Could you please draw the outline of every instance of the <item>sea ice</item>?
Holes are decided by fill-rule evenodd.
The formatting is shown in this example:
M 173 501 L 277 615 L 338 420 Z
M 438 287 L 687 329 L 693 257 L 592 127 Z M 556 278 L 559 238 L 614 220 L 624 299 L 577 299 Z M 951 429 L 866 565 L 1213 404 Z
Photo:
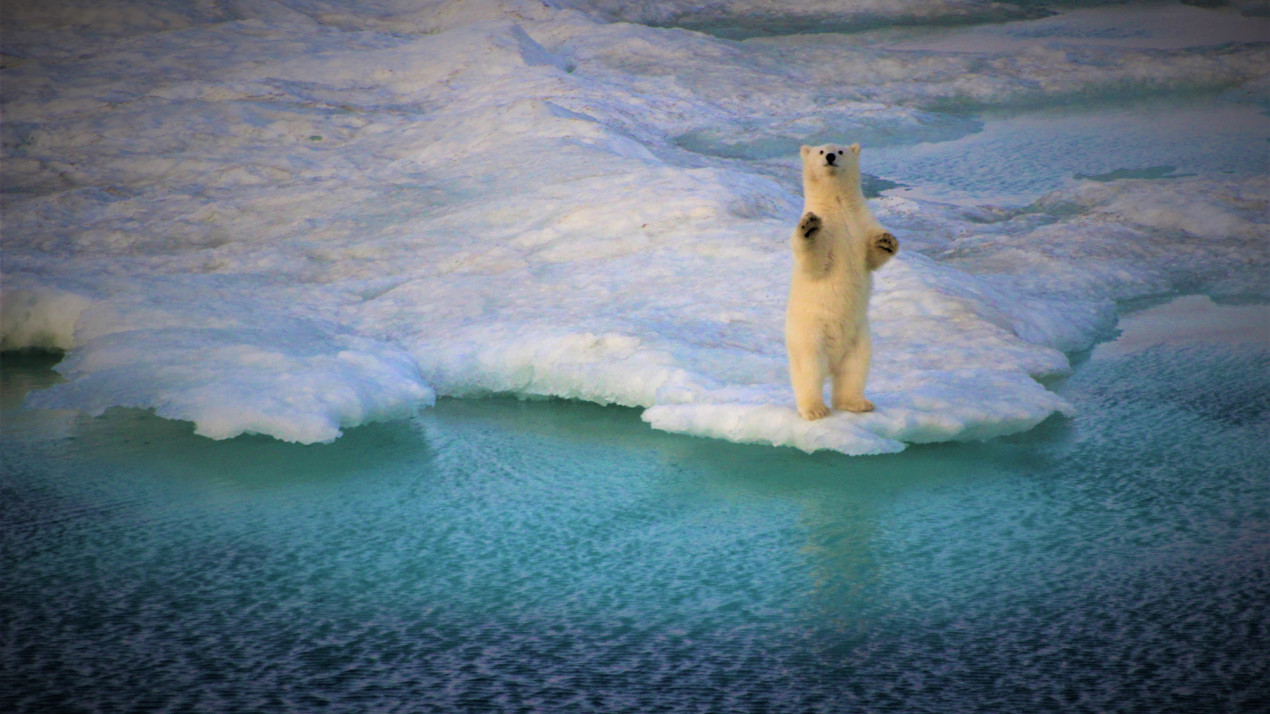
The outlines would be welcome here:
M 875 214 L 901 238 L 903 252 L 878 274 L 872 312 L 876 356 L 869 391 L 878 412 L 799 421 L 787 383 L 781 327 L 790 265 L 788 236 L 800 207 L 796 146 L 821 139 L 862 141 L 864 171 L 895 179 L 887 170 L 983 130 L 983 120 L 947 107 L 1024 107 L 1085 97 L 1202 88 L 1235 91 L 1220 102 L 1264 98 L 1270 73 L 1264 47 L 1238 38 L 1216 48 L 1098 40 L 1077 48 L 939 50 L 958 30 L 887 30 L 735 40 L 648 24 L 697 26 L 651 5 L 480 0 L 440 3 L 245 0 L 213 8 L 160 0 L 87 3 L 64 0 L 6 16 L 3 97 L 3 346 L 65 348 L 64 383 L 33 395 L 30 404 L 98 413 L 112 406 L 146 407 L 219 439 L 250 431 L 305 443 L 330 441 L 346 427 L 409 415 L 436 397 L 503 393 L 570 398 L 640 407 L 656 428 L 727 439 L 860 454 L 898 451 L 907 443 L 986 438 L 1025 430 L 1070 407 L 1036 380 L 1067 372 L 1066 353 L 1089 348 L 1115 324 L 1114 301 L 1181 290 L 1267 295 L 1267 182 L 1241 172 L 1157 180 L 1038 180 L 1031 201 L 1003 203 L 985 180 L 981 200 L 944 203 L 921 197 L 922 170 L 902 177 L 916 192 L 890 191 L 874 201 Z M 1032 147 L 1005 131 L 978 158 L 984 171 L 1048 176 L 1043 133 Z M 835 29 L 959 16 L 968 2 L 906 2 L 897 14 L 864 2 L 837 16 Z M 720 5 L 719 26 L 757 27 L 777 6 L 756 0 Z M 1029 25 L 1023 22 L 975 29 L 1008 37 Z M 1108 167 L 1072 162 L 1072 173 L 1104 174 Z M 1253 117 L 1240 132 L 1264 130 Z

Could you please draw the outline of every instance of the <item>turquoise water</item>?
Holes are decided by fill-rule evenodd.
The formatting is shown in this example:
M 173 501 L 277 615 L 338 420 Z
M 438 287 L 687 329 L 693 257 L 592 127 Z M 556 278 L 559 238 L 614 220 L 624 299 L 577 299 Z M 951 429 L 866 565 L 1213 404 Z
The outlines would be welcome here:
M 896 456 L 858 458 L 740 445 L 653 432 L 630 410 L 579 403 L 445 400 L 416 420 L 355 429 L 330 446 L 300 447 L 257 437 L 218 442 L 194 436 L 189 425 L 121 409 L 96 419 L 20 408 L 23 393 L 57 379 L 49 359 L 4 355 L 0 492 L 0 710 L 233 711 L 989 711 L 1258 711 L 1270 707 L 1270 448 L 1270 349 L 1263 305 L 1223 307 L 1192 299 L 1172 314 L 1149 310 L 1125 321 L 1122 340 L 1099 348 L 1056 388 L 1080 410 L 1025 435 L 993 442 L 916 447 Z
M 949 141 L 871 148 L 873 166 L 881 167 L 884 177 L 902 185 L 893 194 L 976 205 L 989 195 L 995 203 L 1023 205 L 1076 179 L 1111 180 L 1121 178 L 1167 179 L 1186 176 L 1241 177 L 1265 175 L 1270 159 L 1270 116 L 1258 106 L 1230 101 L 1215 95 L 1178 95 L 1148 99 L 1134 99 L 1070 106 L 1034 107 L 1022 112 L 985 112 L 982 129 Z

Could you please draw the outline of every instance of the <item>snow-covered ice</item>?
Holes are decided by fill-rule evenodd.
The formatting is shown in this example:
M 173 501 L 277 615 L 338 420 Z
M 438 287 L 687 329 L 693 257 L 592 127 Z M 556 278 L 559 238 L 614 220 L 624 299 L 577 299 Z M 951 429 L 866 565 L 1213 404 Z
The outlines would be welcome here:
M 30 396 L 29 405 L 98 413 L 112 406 L 149 408 L 218 439 L 246 432 L 306 443 L 330 441 L 357 424 L 409 416 L 441 396 L 550 396 L 640 407 L 654 428 L 718 438 L 861 454 L 899 451 L 907 443 L 988 438 L 1026 430 L 1070 406 L 1042 384 L 1114 327 L 1115 301 L 1183 292 L 1270 297 L 1270 118 L 1270 21 L 1254 7 L 1127 6 L 1052 13 L 1035 5 L 948 0 L 812 3 L 795 13 L 767 0 L 737 0 L 690 12 L 687 4 L 508 0 L 247 0 L 217 5 L 160 0 L 60 1 L 14 7 L 3 17 L 3 348 L 65 348 L 64 383 Z M 875 358 L 868 392 L 879 410 L 807 423 L 797 417 L 788 385 L 781 328 L 790 267 L 788 236 L 800 208 L 798 144 L 860 140 L 876 216 L 902 240 L 901 254 L 878 273 L 871 313 Z

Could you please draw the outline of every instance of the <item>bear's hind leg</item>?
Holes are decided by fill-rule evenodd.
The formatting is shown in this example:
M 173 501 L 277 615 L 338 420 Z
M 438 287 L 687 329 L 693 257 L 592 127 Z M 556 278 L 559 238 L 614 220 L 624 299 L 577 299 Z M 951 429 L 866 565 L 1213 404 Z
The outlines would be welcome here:
M 831 412 L 824 402 L 823 391 L 825 371 L 819 348 L 813 344 L 798 344 L 790 343 L 788 347 L 790 376 L 798 411 L 802 417 L 808 420 L 816 420 L 828 416 Z
M 871 343 L 867 326 L 862 326 L 861 333 L 853 345 L 848 348 L 840 360 L 831 366 L 833 381 L 832 398 L 833 406 L 837 409 L 853 412 L 868 412 L 874 409 L 874 404 L 863 395 L 871 358 Z

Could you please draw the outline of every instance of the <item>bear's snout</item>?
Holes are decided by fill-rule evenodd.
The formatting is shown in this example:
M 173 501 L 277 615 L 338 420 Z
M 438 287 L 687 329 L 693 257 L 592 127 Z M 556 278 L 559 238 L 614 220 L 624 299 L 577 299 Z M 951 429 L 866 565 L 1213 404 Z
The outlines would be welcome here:
M 826 160 L 828 165 L 833 166 L 835 165 L 836 158 L 836 154 L 831 152 L 826 155 Z

